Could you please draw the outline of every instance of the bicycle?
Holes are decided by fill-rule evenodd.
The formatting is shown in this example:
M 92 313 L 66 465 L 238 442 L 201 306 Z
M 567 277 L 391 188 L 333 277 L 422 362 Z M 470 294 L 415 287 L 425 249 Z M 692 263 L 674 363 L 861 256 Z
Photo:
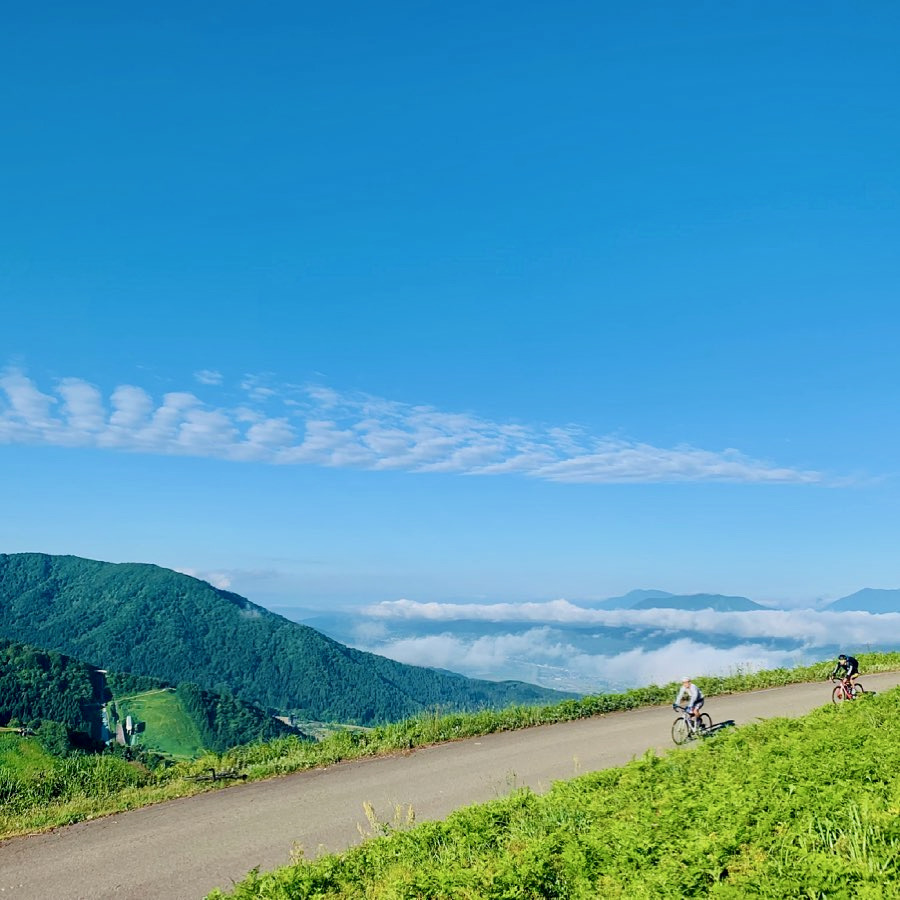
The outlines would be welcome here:
M 861 683 L 853 681 L 849 678 L 844 677 L 839 679 L 831 678 L 832 682 L 838 681 L 832 692 L 832 701 L 835 705 L 845 701 L 851 701 L 860 697 L 866 693 Z
M 675 721 L 672 726 L 672 739 L 677 746 L 702 736 L 713 728 L 712 720 L 709 714 L 703 712 L 696 721 L 689 713 L 687 707 L 672 705 L 683 713 Z

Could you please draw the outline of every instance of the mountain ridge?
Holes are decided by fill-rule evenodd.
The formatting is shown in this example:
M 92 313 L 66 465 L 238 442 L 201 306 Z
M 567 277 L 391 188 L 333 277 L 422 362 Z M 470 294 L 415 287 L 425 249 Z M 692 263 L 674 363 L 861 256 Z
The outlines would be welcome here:
M 160 678 L 173 683 L 192 682 L 207 690 L 226 689 L 260 707 L 295 713 L 304 718 L 369 724 L 407 717 L 430 708 L 469 709 L 557 701 L 573 695 L 517 681 L 496 682 L 445 675 L 431 669 L 407 665 L 343 645 L 309 627 L 291 621 L 237 594 L 181 573 L 147 563 L 110 563 L 72 555 L 0 554 L 0 636 L 73 656 L 101 668 Z
M 688 611 L 704 609 L 713 609 L 719 611 L 746 611 L 768 608 L 745 597 L 708 593 L 678 594 L 656 589 L 634 589 L 623 595 L 591 603 L 590 608 L 604 610 L 615 610 L 632 609 L 639 610 L 663 608 L 668 609 L 682 609 Z
M 630 609 L 656 609 L 665 608 L 692 611 L 711 609 L 718 611 L 749 611 L 766 609 L 763 606 L 743 596 L 734 596 L 715 594 L 700 593 L 688 595 L 670 595 L 664 598 L 652 597 L 634 603 Z
M 900 589 L 886 589 L 864 588 L 850 595 L 843 597 L 824 607 L 824 611 L 834 612 L 853 611 L 863 611 L 878 614 L 900 612 Z

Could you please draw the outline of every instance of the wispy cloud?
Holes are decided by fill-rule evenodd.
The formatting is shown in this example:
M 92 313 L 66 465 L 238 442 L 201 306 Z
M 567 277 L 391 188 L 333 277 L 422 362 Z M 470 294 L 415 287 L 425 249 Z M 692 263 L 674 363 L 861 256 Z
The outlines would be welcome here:
M 199 371 L 194 374 L 195 379 L 200 383 L 206 385 L 220 385 L 223 381 L 223 377 L 221 373 L 215 370 L 204 369 Z
M 119 385 L 106 398 L 96 386 L 76 377 L 64 378 L 45 392 L 19 369 L 7 369 L 0 377 L 0 442 L 92 447 L 148 453 L 202 456 L 241 461 L 477 475 L 511 475 L 567 483 L 629 483 L 708 481 L 763 483 L 814 483 L 826 480 L 820 472 L 782 466 L 748 457 L 735 449 L 707 450 L 685 445 L 666 448 L 610 436 L 594 436 L 577 427 L 540 427 L 494 422 L 464 413 L 445 412 L 428 406 L 404 404 L 362 394 L 347 395 L 323 386 L 277 385 L 268 377 L 247 375 L 241 382 L 239 400 L 228 404 L 211 403 L 188 391 L 168 392 L 158 398 L 136 385 Z M 204 387 L 219 387 L 223 377 L 214 370 L 197 371 L 194 379 Z
M 204 572 L 188 567 L 186 568 L 178 568 L 174 570 L 176 571 L 207 582 L 213 586 L 222 590 L 228 590 L 232 584 L 232 579 L 230 574 L 226 572 Z

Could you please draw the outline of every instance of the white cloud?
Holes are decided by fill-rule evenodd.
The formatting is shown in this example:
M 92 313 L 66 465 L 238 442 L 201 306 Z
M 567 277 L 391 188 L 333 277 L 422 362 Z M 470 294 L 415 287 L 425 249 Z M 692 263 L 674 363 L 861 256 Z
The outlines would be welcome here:
M 59 392 L 64 401 L 63 412 L 71 429 L 78 433 L 97 433 L 104 430 L 107 416 L 100 392 L 96 387 L 79 379 L 69 378 L 60 382 Z
M 174 391 L 157 400 L 139 386 L 121 384 L 110 393 L 107 406 L 99 389 L 76 377 L 61 380 L 53 393 L 45 393 L 21 371 L 11 368 L 0 376 L 0 441 L 8 443 L 44 443 L 100 447 L 165 454 L 179 454 L 276 463 L 489 476 L 502 474 L 568 483 L 633 483 L 699 481 L 809 483 L 825 481 L 822 473 L 775 465 L 745 456 L 735 449 L 713 451 L 687 446 L 665 448 L 617 437 L 593 436 L 574 426 L 544 428 L 493 422 L 464 413 L 448 413 L 425 406 L 403 404 L 365 395 L 347 395 L 322 386 L 275 386 L 268 376 L 246 376 L 242 382 L 243 402 L 232 406 L 210 405 L 192 392 Z M 204 369 L 194 376 L 200 384 L 211 388 L 221 384 L 221 373 Z
M 281 447 L 291 444 L 294 439 L 294 431 L 285 418 L 267 419 L 253 424 L 247 431 L 247 438 L 250 443 L 271 447 Z
M 202 580 L 221 590 L 226 590 L 230 588 L 232 583 L 231 577 L 228 573 L 220 572 L 206 572 L 188 567 L 186 568 L 176 568 L 174 571 Z
M 536 662 L 559 662 L 565 658 L 565 648 L 557 644 L 548 643 L 549 629 L 538 628 L 523 633 L 485 636 L 473 640 L 462 638 L 447 632 L 440 634 L 391 640 L 378 646 L 378 652 L 403 662 L 418 665 L 450 669 L 463 672 L 501 672 L 508 667 L 509 658 L 523 655 Z
M 638 686 L 653 684 L 667 684 L 684 676 L 723 675 L 798 665 L 803 654 L 796 650 L 773 650 L 750 642 L 727 648 L 714 647 L 691 639 L 679 639 L 658 649 L 635 648 L 609 657 L 576 657 L 574 663 L 588 672 L 590 663 L 601 663 L 595 671 L 597 678 L 604 677 L 616 683 Z
M 803 659 L 802 650 L 774 650 L 748 641 L 726 648 L 716 647 L 695 639 L 679 638 L 658 648 L 636 647 L 620 653 L 589 653 L 569 643 L 547 628 L 534 628 L 523 632 L 483 636 L 470 640 L 448 632 L 424 636 L 371 642 L 364 648 L 407 664 L 445 668 L 472 677 L 511 678 L 563 689 L 588 692 L 674 682 L 682 676 L 722 675 L 795 665 Z
M 465 604 L 439 602 L 421 602 L 402 599 L 394 601 L 383 601 L 365 608 L 364 613 L 375 618 L 445 621 L 473 620 L 495 622 L 505 622 L 598 623 L 597 616 L 602 614 L 597 611 L 577 606 L 564 599 L 544 602 Z
M 194 375 L 195 379 L 200 383 L 206 385 L 218 385 L 222 384 L 223 378 L 222 374 L 218 371 L 205 369 L 197 372 Z
M 268 380 L 266 376 L 256 375 L 246 375 L 242 381 L 240 387 L 255 401 L 264 401 L 277 396 L 278 391 L 266 383 Z
M 111 399 L 113 412 L 108 423 L 114 428 L 120 429 L 124 437 L 134 429 L 145 424 L 148 420 L 153 408 L 153 401 L 149 394 L 139 387 L 128 385 L 123 385 L 118 387 L 112 392 Z
M 833 612 L 804 609 L 722 612 L 711 610 L 688 611 L 676 609 L 607 610 L 584 608 L 563 600 L 545 602 L 478 604 L 428 603 L 405 600 L 382 602 L 365 608 L 364 613 L 376 620 L 415 620 L 448 623 L 466 621 L 501 623 L 537 623 L 564 626 L 589 625 L 612 628 L 632 628 L 673 634 L 689 632 L 711 636 L 728 636 L 745 640 L 786 639 L 810 646 L 832 645 L 837 639 L 848 645 L 900 643 L 900 613 Z
M 28 435 L 39 436 L 54 430 L 63 423 L 52 416 L 52 407 L 58 402 L 54 397 L 40 392 L 30 379 L 17 370 L 9 370 L 0 376 L 0 388 L 7 397 L 7 409 L 0 408 L 0 420 L 6 428 L 0 434 L 11 434 L 14 438 L 18 435 Z

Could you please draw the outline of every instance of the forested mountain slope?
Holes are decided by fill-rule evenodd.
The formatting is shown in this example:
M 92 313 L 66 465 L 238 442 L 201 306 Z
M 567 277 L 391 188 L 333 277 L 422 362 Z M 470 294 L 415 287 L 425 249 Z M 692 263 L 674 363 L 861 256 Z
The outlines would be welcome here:
M 63 723 L 71 732 L 80 732 L 95 739 L 101 738 L 100 708 L 113 697 L 163 689 L 174 690 L 186 713 L 195 724 L 206 749 L 218 751 L 245 744 L 303 732 L 286 725 L 256 706 L 230 695 L 202 690 L 195 684 L 181 683 L 175 688 L 163 681 L 142 676 L 99 672 L 83 661 L 67 655 L 0 638 L 0 727 L 16 721 L 24 725 L 38 719 Z
M 222 694 L 203 690 L 193 683 L 184 682 L 178 685 L 175 693 L 184 710 L 197 727 L 202 744 L 207 750 L 221 752 L 233 747 L 254 742 L 266 741 L 292 734 L 307 737 L 304 733 L 285 724 L 276 718 L 267 715 L 258 707 L 238 699 L 229 693 Z
M 63 723 L 70 729 L 90 734 L 94 732 L 100 706 L 104 700 L 102 677 L 98 678 L 92 668 L 81 661 L 57 652 L 40 650 L 34 647 L 0 638 L 0 726 L 6 726 L 12 719 L 24 724 L 35 719 L 47 719 Z
M 234 593 L 217 589 L 205 582 L 158 566 L 137 563 L 115 564 L 68 556 L 27 553 L 0 555 L 0 636 L 65 653 L 106 669 L 156 677 L 172 683 L 192 682 L 207 690 L 228 689 L 239 697 L 267 708 L 293 712 L 311 719 L 351 721 L 365 724 L 407 717 L 426 708 L 465 709 L 558 701 L 567 695 L 523 683 L 482 681 L 403 664 L 339 644 L 311 628 L 283 618 Z

